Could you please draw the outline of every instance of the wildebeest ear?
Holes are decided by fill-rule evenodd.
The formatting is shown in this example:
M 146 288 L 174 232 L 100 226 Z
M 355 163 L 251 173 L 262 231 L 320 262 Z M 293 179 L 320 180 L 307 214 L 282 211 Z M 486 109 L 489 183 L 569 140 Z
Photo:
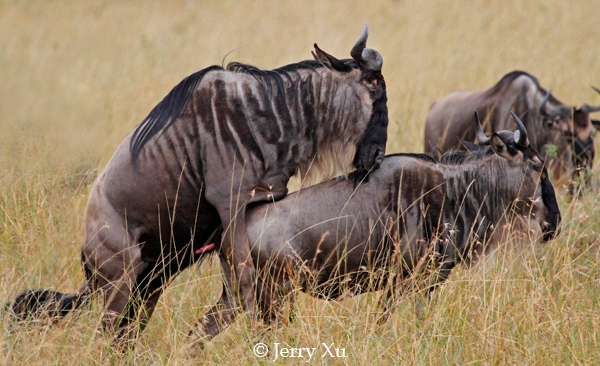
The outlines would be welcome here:
M 510 161 L 511 161 L 515 158 L 508 152 L 508 147 L 506 143 L 498 134 L 494 133 L 491 138 L 491 146 L 496 154 Z
M 438 162 L 442 154 L 441 150 L 435 145 L 429 141 L 430 148 L 431 152 L 431 156 Z
M 595 128 L 600 130 L 600 120 L 591 120 L 591 122 L 594 127 Z
M 314 47 L 316 52 L 312 52 L 314 58 L 330 70 L 342 72 L 349 72 L 352 68 L 348 65 L 329 54 L 321 50 L 315 42 Z
M 467 141 L 459 138 L 459 142 L 461 143 L 464 148 L 470 152 L 473 152 L 483 150 L 487 148 L 483 146 L 481 146 L 472 142 Z

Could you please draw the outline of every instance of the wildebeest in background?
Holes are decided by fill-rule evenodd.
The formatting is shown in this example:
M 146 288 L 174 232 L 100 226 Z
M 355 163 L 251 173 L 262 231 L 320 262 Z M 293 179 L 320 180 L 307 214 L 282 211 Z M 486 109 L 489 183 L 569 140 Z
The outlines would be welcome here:
M 600 120 L 592 120 L 589 113 L 600 111 L 600 105 L 592 106 L 585 103 L 579 108 L 573 107 L 573 115 L 574 133 L 567 134 L 568 140 L 572 145 L 574 149 L 574 154 L 573 154 L 575 174 L 573 179 L 575 183 L 583 183 L 583 187 L 589 186 L 592 166 L 595 153 L 593 136 L 594 132 L 592 126 L 599 130 L 600 126 Z M 576 184 L 570 184 L 570 193 L 574 193 L 577 188 Z M 600 94 L 600 89 L 593 86 L 591 87 Z
M 249 209 L 246 219 L 251 248 L 259 279 L 257 286 L 264 318 L 268 322 L 277 318 L 281 299 L 296 294 L 294 284 L 315 297 L 334 299 L 347 292 L 356 294 L 389 288 L 380 302 L 384 307 L 384 321 L 389 314 L 390 308 L 412 274 L 428 258 L 434 258 L 435 273 L 423 284 L 428 291 L 447 278 L 454 266 L 461 262 L 473 263 L 484 253 L 494 249 L 505 236 L 506 230 L 534 228 L 542 229 L 544 242 L 557 235 L 561 218 L 553 187 L 549 180 L 542 156 L 529 144 L 525 128 L 519 120 L 519 131 L 498 131 L 488 138 L 481 134 L 479 140 L 492 146 L 475 152 L 451 151 L 442 155 L 439 162 L 427 154 L 399 154 L 386 156 L 378 171 L 371 173 L 367 182 L 356 183 L 352 175 L 347 179 L 336 179 L 296 192 L 273 204 L 256 206 Z M 199 323 L 198 343 L 211 339 L 235 319 L 240 308 L 234 296 L 212 308 Z M 225 282 L 231 281 L 228 261 L 222 257 L 221 262 Z M 222 297 L 228 297 L 225 289 Z
M 52 315 L 63 315 L 66 309 L 77 307 L 82 297 L 95 289 L 103 289 L 105 304 L 102 326 L 107 332 L 116 332 L 119 340 L 128 339 L 147 323 L 166 284 L 180 271 L 202 258 L 214 248 L 209 239 L 221 225 L 226 229 L 221 252 L 232 270 L 228 275 L 236 280 L 234 292 L 240 293 L 245 310 L 252 314 L 254 307 L 253 281 L 254 271 L 245 225 L 246 206 L 250 203 L 276 201 L 286 196 L 288 180 L 296 173 L 308 180 L 312 175 L 324 179 L 354 166 L 362 174 L 377 169 L 385 154 L 388 118 L 386 87 L 381 71 L 383 57 L 376 51 L 366 47 L 368 30 L 367 25 L 350 53 L 353 59 L 339 60 L 323 51 L 315 44 L 314 60 L 289 65 L 270 71 L 232 62 L 224 69 L 216 65 L 196 72 L 179 83 L 122 142 L 92 188 L 86 210 L 82 255 L 87 281 L 76 294 L 30 291 L 21 295 L 10 305 L 22 319 L 43 307 Z
M 522 120 L 529 133 L 530 144 L 546 158 L 547 163 L 557 181 L 565 179 L 576 179 L 583 164 L 588 164 L 586 168 L 591 168 L 593 152 L 592 125 L 589 116 L 590 112 L 600 110 L 600 106 L 593 107 L 585 104 L 579 109 L 570 107 L 558 100 L 548 91 L 541 87 L 536 77 L 523 71 L 515 71 L 506 75 L 495 85 L 489 88 L 473 91 L 460 91 L 452 93 L 432 104 L 426 120 L 424 139 L 424 148 L 426 152 L 431 152 L 431 146 L 436 146 L 443 151 L 453 148 L 463 148 L 458 140 L 475 141 L 475 130 L 470 122 L 472 110 L 477 110 L 484 121 L 483 126 L 486 131 L 512 129 L 515 125 L 509 115 L 510 111 L 516 113 Z M 581 150 L 577 145 L 584 146 Z

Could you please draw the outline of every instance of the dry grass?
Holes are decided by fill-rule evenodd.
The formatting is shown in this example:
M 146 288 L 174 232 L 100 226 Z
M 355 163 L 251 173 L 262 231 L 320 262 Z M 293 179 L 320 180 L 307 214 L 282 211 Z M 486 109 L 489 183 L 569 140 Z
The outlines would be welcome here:
M 179 80 L 193 72 L 210 65 L 238 59 L 267 69 L 309 58 L 313 42 L 337 57 L 347 57 L 365 22 L 371 27 L 369 45 L 383 53 L 391 122 L 388 151 L 422 151 L 422 127 L 430 103 L 455 90 L 487 87 L 515 68 L 530 71 L 559 98 L 569 104 L 600 103 L 588 86 L 600 83 L 600 55 L 598 51 L 600 4 L 592 1 L 506 1 L 498 2 L 397 0 L 385 1 L 286 2 L 261 0 L 246 4 L 236 1 L 92 1 L 88 2 L 0 1 L 0 264 L 0 299 L 8 299 L 24 288 L 52 287 L 71 292 L 83 281 L 79 259 L 82 217 L 87 195 L 86 172 L 102 168 L 123 138 Z M 407 297 L 384 327 L 374 327 L 369 314 L 376 311 L 377 295 L 367 295 L 338 302 L 327 302 L 300 296 L 298 322 L 260 337 L 266 343 L 285 342 L 296 347 L 317 347 L 323 342 L 345 348 L 347 359 L 314 358 L 312 363 L 388 364 L 600 364 L 600 254 L 598 247 L 600 216 L 597 178 L 594 191 L 573 204 L 566 201 L 563 187 L 558 187 L 565 221 L 561 238 L 547 245 L 501 252 L 491 270 L 481 274 L 458 269 L 434 296 L 422 321 L 416 318 L 414 297 Z M 16 328 L 2 315 L 0 364 L 177 364 L 182 363 L 249 364 L 262 363 L 251 351 L 259 336 L 248 330 L 243 318 L 212 342 L 199 360 L 178 359 L 173 353 L 184 344 L 188 327 L 216 301 L 220 286 L 216 264 L 208 264 L 183 273 L 166 293 L 135 351 L 119 358 L 95 332 L 101 315 L 98 301 L 52 327 L 36 324 Z

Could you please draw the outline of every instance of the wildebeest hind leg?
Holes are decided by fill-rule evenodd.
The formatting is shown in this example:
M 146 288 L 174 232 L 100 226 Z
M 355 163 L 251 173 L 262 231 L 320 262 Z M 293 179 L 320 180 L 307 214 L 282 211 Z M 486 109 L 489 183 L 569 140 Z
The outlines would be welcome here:
M 98 283 L 104 294 L 105 311 L 102 320 L 102 328 L 105 334 L 115 337 L 115 345 L 120 348 L 126 345 L 128 341 L 138 334 L 138 319 L 140 300 L 140 293 L 137 289 L 139 278 L 146 270 L 148 265 L 141 260 L 141 256 L 137 246 L 132 246 L 119 253 L 113 255 L 104 260 L 95 270 Z M 108 257 L 106 256 L 96 256 L 90 255 L 96 259 Z
M 115 345 L 120 348 L 136 334 L 135 329 L 131 326 L 135 323 L 129 317 L 133 314 L 138 312 L 134 310 L 137 306 L 130 298 L 134 284 L 132 280 L 128 278 L 124 278 L 110 283 L 108 288 L 104 291 L 105 307 L 105 312 L 102 318 L 102 328 L 105 334 L 109 335 L 116 335 L 115 341 Z
M 153 312 L 164 289 L 164 284 L 168 282 L 166 275 L 161 266 L 154 264 L 150 264 L 147 269 L 137 276 L 135 286 L 126 309 L 126 313 L 120 320 L 118 337 L 121 339 L 135 338 L 127 336 L 126 332 L 135 332 L 137 328 L 140 332 L 145 328 Z

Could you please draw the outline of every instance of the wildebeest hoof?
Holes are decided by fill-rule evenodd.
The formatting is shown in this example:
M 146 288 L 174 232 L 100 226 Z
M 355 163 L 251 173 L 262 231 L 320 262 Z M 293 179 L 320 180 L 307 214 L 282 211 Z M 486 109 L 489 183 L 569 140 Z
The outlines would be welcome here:
M 381 313 L 376 313 L 372 314 L 375 315 L 376 323 L 377 326 L 381 326 L 386 323 L 389 319 L 391 314 L 388 312 L 383 312 Z
M 188 338 L 187 342 L 180 347 L 175 351 L 175 359 L 181 360 L 197 358 L 205 349 L 205 340 L 200 337 L 194 339 Z

